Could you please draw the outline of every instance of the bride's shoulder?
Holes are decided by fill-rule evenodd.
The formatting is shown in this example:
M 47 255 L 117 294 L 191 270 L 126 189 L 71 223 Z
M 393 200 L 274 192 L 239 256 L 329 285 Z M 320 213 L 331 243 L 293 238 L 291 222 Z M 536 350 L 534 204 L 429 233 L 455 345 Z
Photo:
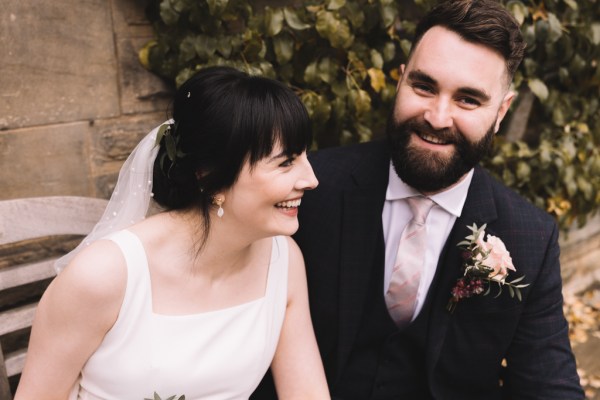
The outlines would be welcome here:
M 53 285 L 63 289 L 77 292 L 83 297 L 93 301 L 104 302 L 121 299 L 124 293 L 127 279 L 127 269 L 125 259 L 118 245 L 110 240 L 100 239 L 91 244 L 83 250 L 62 270 L 53 283 Z

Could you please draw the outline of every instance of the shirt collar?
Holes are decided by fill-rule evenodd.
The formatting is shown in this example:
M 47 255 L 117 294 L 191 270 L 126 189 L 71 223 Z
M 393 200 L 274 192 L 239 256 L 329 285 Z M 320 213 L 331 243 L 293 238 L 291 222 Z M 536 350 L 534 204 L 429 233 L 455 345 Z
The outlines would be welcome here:
M 474 171 L 472 168 L 461 181 L 452 187 L 428 197 L 438 205 L 451 214 L 457 217 L 460 217 L 467 195 Z M 402 181 L 397 175 L 391 161 L 390 163 L 388 184 L 386 194 L 386 200 L 391 201 L 419 195 L 419 192 Z

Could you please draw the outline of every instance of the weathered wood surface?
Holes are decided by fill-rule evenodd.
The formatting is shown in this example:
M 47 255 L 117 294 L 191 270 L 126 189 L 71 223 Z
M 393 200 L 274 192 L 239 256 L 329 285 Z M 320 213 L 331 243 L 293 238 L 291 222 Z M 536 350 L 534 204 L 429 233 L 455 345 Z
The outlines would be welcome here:
M 38 286 L 45 287 L 55 276 L 54 262 L 60 254 L 42 255 L 45 259 L 30 260 L 31 262 L 19 263 L 10 258 L 8 263 L 2 263 L 0 270 L 0 299 L 10 299 L 10 304 L 0 304 L 0 335 L 2 342 L 0 346 L 0 398 L 11 399 L 8 378 L 19 375 L 23 369 L 27 348 L 27 340 L 39 298 L 39 293 L 32 299 L 30 295 L 15 300 L 15 293 L 23 294 Z M 102 215 L 107 204 L 107 200 L 95 198 L 70 196 L 51 196 L 0 201 L 0 246 L 7 248 L 34 239 L 66 235 L 84 235 L 90 232 Z M 13 338 L 26 335 L 25 339 Z

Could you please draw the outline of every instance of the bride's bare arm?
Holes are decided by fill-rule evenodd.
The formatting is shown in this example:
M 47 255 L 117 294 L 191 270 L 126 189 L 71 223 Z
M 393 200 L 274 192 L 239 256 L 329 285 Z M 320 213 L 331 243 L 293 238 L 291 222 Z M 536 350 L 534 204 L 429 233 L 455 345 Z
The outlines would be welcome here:
M 296 243 L 289 238 L 290 258 L 288 282 L 288 302 L 286 314 L 280 338 L 272 366 L 272 371 L 279 400 L 286 400 L 300 399 L 305 400 L 317 400 L 330 399 L 329 393 L 323 367 L 314 333 L 310 316 L 304 263 L 302 255 Z
M 66 267 L 50 285 L 42 297 L 38 306 L 33 324 L 29 347 L 24 368 L 14 400 L 45 399 L 66 399 L 86 361 L 99 345 L 106 333 L 113 325 L 118 315 L 125 291 L 127 274 L 124 259 L 116 244 L 101 239 L 82 252 Z

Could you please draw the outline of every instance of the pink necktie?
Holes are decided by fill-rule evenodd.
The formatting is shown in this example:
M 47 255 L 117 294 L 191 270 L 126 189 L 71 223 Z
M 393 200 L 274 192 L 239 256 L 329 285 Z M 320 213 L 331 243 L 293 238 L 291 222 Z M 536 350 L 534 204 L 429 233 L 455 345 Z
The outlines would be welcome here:
M 409 324 L 412 319 L 415 309 L 419 284 L 424 262 L 426 246 L 426 235 L 425 222 L 428 214 L 435 202 L 423 196 L 414 196 L 406 199 L 413 214 L 413 218 L 409 222 L 402 233 L 398 249 L 395 266 L 394 266 L 388 290 L 385 295 L 386 304 L 392 318 L 400 328 Z

